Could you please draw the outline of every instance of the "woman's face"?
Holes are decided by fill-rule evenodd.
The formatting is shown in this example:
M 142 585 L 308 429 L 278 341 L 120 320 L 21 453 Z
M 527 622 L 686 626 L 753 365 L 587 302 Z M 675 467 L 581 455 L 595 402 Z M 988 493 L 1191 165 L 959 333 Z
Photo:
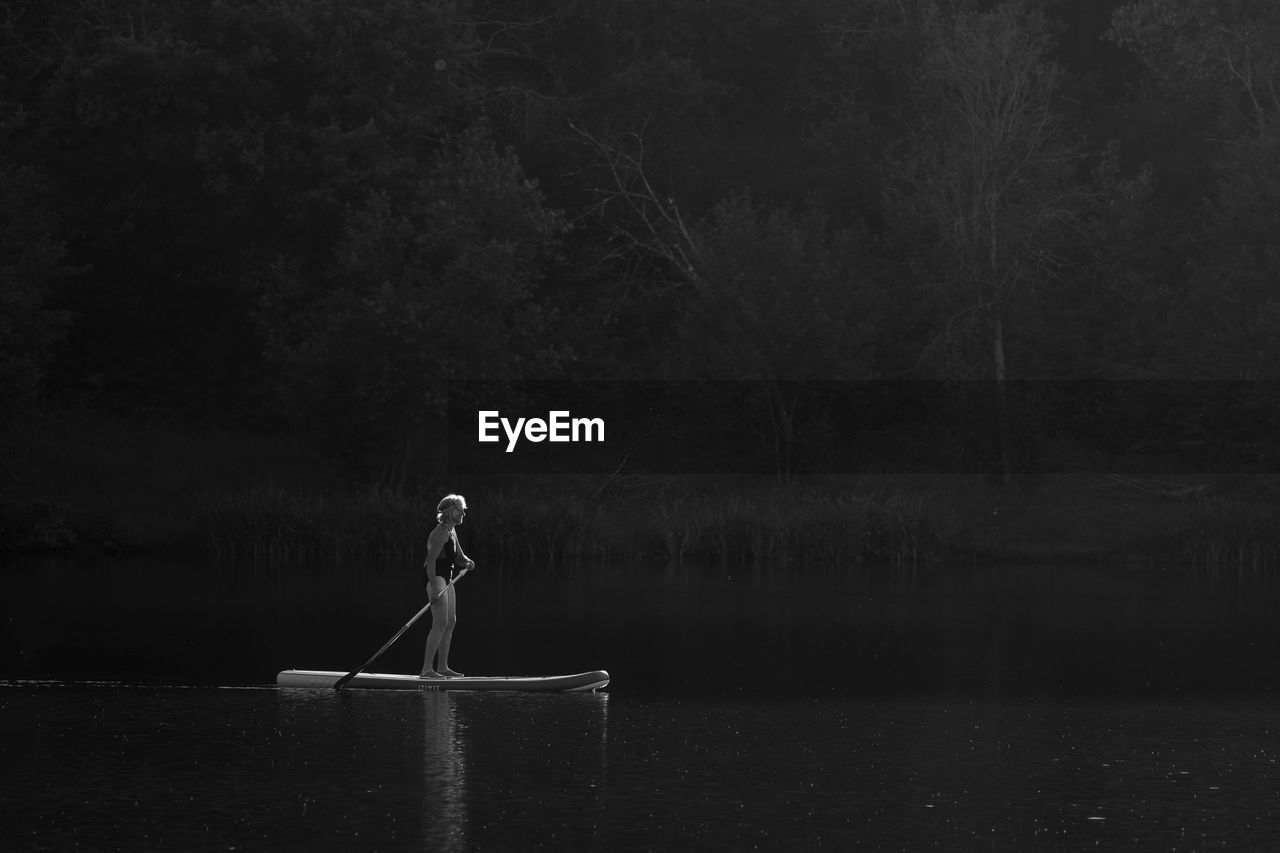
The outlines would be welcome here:
M 457 506 L 451 506 L 446 511 L 446 518 L 456 525 L 461 524 L 464 519 L 466 514 L 465 509 Z

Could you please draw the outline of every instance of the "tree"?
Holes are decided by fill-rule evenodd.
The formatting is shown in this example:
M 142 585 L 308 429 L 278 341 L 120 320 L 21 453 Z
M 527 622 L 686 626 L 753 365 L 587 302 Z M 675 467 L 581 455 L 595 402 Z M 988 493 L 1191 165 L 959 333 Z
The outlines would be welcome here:
M 1190 266 L 1190 280 L 1181 306 L 1176 365 L 1185 376 L 1219 379 L 1272 380 L 1280 378 L 1280 256 L 1276 236 L 1280 231 L 1280 122 L 1268 114 L 1259 132 L 1232 141 L 1214 165 L 1215 187 L 1204 208 L 1202 248 Z
M 1274 4 L 1234 0 L 1142 0 L 1123 4 L 1114 14 L 1108 38 L 1135 51 L 1159 86 L 1185 102 L 1207 106 L 1217 135 L 1234 136 L 1247 127 L 1256 133 L 1275 109 L 1280 93 L 1280 13 Z
M 1055 106 L 1056 67 L 1048 60 L 1049 45 L 1040 19 L 1007 2 L 986 13 L 933 11 L 925 20 L 923 50 L 913 93 L 913 122 L 905 154 L 892 163 L 898 182 L 887 194 L 886 203 L 922 249 L 913 267 L 936 306 L 941 327 L 921 360 L 932 372 L 955 378 L 988 378 L 993 381 L 998 409 L 1000 465 L 1007 478 L 1012 466 L 1004 407 L 1009 332 L 1006 325 L 1013 305 L 1032 288 L 1054 278 L 1061 262 L 1060 239 L 1072 217 L 1073 192 L 1068 181 L 1076 150 L 1064 137 Z
M 1166 102 L 1192 104 L 1200 119 L 1191 127 L 1205 186 L 1194 200 L 1183 251 L 1183 275 L 1174 302 L 1178 314 L 1169 334 L 1175 344 L 1169 348 L 1168 365 L 1181 376 L 1240 379 L 1275 378 L 1280 345 L 1273 328 L 1280 315 L 1280 300 L 1274 284 L 1280 274 L 1280 257 L 1274 248 L 1280 202 L 1280 121 L 1280 10 L 1273 4 L 1226 0 L 1146 0 L 1124 4 L 1115 13 L 1109 37 L 1132 50 L 1145 66 L 1155 89 Z
M 280 368 L 287 410 L 298 423 L 316 425 L 332 444 L 358 459 L 371 453 L 389 463 L 383 474 L 402 479 L 412 437 L 425 433 L 438 436 L 437 419 L 445 413 L 449 380 L 540 378 L 556 374 L 572 354 L 556 341 L 554 314 L 543 308 L 536 294 L 546 260 L 566 226 L 561 215 L 546 208 L 536 184 L 526 178 L 511 151 L 498 151 L 482 124 L 451 138 L 432 160 L 429 171 L 409 187 L 372 189 L 363 203 L 349 207 L 333 270 L 314 281 L 297 267 L 281 263 L 268 281 L 262 318 L 272 342 L 272 359 Z
M 445 137 L 476 119 L 469 65 L 476 46 L 468 23 L 451 0 L 315 0 L 250 0 L 173 4 L 144 1 L 61 0 L 50 4 L 28 4 L 3 24 L 18 40 L 0 59 L 14 75 L 32 118 L 18 141 L 24 157 L 46 175 L 62 220 L 70 262 L 91 269 L 66 295 L 80 317 L 71 331 L 59 375 L 98 377 L 106 393 L 121 397 L 131 409 L 155 407 L 217 417 L 252 416 L 263 347 L 252 320 L 258 295 L 251 286 L 279 262 L 311 274 L 332 268 L 347 207 L 362 203 L 371 188 L 414 185 Z
M 52 307 L 50 297 L 54 284 L 70 272 L 65 263 L 65 247 L 56 237 L 56 215 L 49 208 L 45 180 L 31 168 L 14 162 L 0 154 L 0 398 L 6 400 L 0 420 L 0 428 L 8 426 L 35 403 L 54 353 L 53 347 L 63 338 L 70 317 L 68 312 Z M 8 104 L 0 103 L 0 151 L 7 151 L 5 143 L 25 118 Z
M 802 422 L 820 430 L 821 414 L 802 410 L 820 396 L 814 387 L 820 383 L 869 379 L 873 320 L 866 254 L 855 232 L 833 228 L 821 213 L 811 208 L 798 213 L 764 209 L 743 195 L 721 201 L 693 239 L 696 276 L 681 303 L 678 325 L 680 345 L 675 367 L 677 375 L 704 379 L 745 381 L 751 390 L 745 401 L 759 437 L 773 457 L 776 472 L 785 478 L 791 473 Z

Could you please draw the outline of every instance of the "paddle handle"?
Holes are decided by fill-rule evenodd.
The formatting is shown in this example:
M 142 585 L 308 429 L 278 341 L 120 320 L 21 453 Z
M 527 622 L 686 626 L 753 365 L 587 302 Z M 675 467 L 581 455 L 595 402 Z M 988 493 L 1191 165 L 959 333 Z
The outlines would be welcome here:
M 359 667 L 338 679 L 333 686 L 334 690 L 339 690 L 360 672 L 368 667 L 388 649 L 419 619 L 459 580 L 471 569 L 470 564 L 453 578 L 439 594 L 430 598 L 427 604 L 422 608 L 407 622 L 372 656 Z

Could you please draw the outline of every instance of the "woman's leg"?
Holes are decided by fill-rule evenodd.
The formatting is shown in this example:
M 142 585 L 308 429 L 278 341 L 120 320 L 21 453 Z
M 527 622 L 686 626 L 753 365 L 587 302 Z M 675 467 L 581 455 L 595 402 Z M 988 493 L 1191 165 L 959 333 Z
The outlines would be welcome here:
M 439 647 L 440 673 L 449 677 L 459 677 L 463 674 L 450 669 L 448 663 L 449 652 L 453 633 L 456 622 L 456 587 L 450 587 L 445 594 L 444 600 L 446 604 L 446 614 L 443 626 L 443 632 Z
M 446 590 L 443 596 L 436 599 L 431 607 L 432 624 L 426 640 L 423 666 L 419 677 L 440 677 L 441 673 L 434 668 L 434 661 L 438 650 L 442 651 L 440 657 L 442 665 L 447 659 L 447 645 L 441 650 L 442 643 L 446 632 L 446 624 L 448 620 L 448 597 L 453 590 Z M 432 584 L 428 590 L 428 595 L 439 595 L 442 584 Z

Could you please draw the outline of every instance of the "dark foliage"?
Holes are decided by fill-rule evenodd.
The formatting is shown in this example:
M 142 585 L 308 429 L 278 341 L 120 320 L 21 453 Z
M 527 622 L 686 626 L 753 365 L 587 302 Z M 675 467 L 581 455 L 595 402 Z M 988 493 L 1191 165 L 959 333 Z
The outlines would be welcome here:
M 662 0 L 217 0 L 17 1 L 0 19 L 0 390 L 21 412 L 51 401 L 248 425 L 308 427 L 333 449 L 395 474 L 413 454 L 411 436 L 433 435 L 449 379 L 721 377 L 760 380 L 757 431 L 787 469 L 794 450 L 821 455 L 823 424 L 795 422 L 802 403 L 770 391 L 780 380 L 911 379 L 1274 379 L 1280 359 L 1277 234 L 1280 193 L 1276 94 L 1280 89 L 1280 18 L 1269 4 L 1211 0 L 944 2 L 940 0 Z

